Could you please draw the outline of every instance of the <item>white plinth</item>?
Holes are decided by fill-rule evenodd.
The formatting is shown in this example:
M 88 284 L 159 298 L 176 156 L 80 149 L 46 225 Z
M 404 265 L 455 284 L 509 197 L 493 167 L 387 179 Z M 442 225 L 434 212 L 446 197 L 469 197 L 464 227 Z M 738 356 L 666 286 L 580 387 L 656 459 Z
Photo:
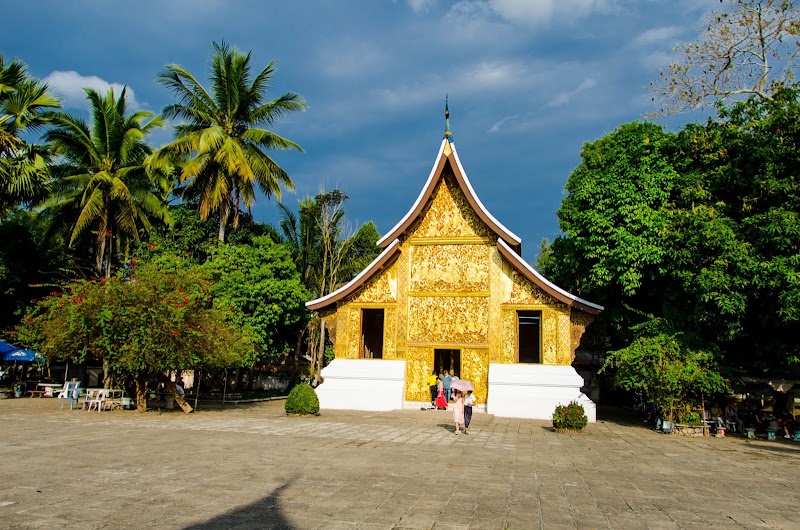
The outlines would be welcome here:
M 499 416 L 538 419 L 551 419 L 556 405 L 566 405 L 575 400 L 584 407 L 589 422 L 596 422 L 596 405 L 579 390 L 585 382 L 572 366 L 557 366 L 534 364 L 490 364 L 489 368 L 488 385 L 487 412 Z
M 315 389 L 322 409 L 342 409 L 380 411 L 387 411 L 403 408 L 405 388 L 405 360 L 355 359 L 335 359 L 320 372 L 325 381 Z

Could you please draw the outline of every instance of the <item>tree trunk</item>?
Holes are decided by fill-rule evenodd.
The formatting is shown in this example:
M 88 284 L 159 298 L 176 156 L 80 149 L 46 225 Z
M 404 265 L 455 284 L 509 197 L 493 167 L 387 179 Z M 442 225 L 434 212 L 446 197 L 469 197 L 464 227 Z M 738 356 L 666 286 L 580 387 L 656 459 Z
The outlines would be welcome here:
M 321 370 L 323 366 L 324 355 L 325 349 L 325 324 L 324 320 L 320 317 L 320 338 L 319 351 L 317 352 L 316 367 L 316 377 L 318 381 L 321 381 Z
M 147 412 L 147 397 L 146 378 L 144 374 L 137 374 L 135 381 L 136 381 L 136 396 L 137 412 Z
M 220 207 L 220 224 L 219 228 L 218 239 L 220 243 L 224 243 L 225 241 L 226 226 L 230 212 L 228 201 L 225 201 Z
M 113 385 L 113 378 L 110 372 L 109 365 L 108 361 L 104 357 L 103 362 L 103 388 L 110 389 Z
M 189 403 L 185 399 L 183 395 L 178 392 L 174 382 L 170 379 L 164 376 L 163 380 L 165 387 L 172 395 L 174 397 L 175 401 L 186 414 L 190 413 L 194 410 Z

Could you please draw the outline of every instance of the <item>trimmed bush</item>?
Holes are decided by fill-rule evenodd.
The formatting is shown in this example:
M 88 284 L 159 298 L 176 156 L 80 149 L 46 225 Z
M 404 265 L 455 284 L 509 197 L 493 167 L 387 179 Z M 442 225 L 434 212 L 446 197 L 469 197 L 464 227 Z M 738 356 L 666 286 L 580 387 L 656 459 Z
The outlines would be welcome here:
M 581 430 L 585 428 L 588 423 L 588 419 L 586 415 L 583 406 L 573 400 L 569 405 L 558 405 L 555 410 L 552 417 L 554 428 L 558 429 L 577 430 Z
M 291 390 L 287 398 L 285 405 L 285 410 L 287 414 L 299 414 L 304 415 L 317 414 L 320 408 L 318 398 L 313 388 L 308 383 L 300 383 Z

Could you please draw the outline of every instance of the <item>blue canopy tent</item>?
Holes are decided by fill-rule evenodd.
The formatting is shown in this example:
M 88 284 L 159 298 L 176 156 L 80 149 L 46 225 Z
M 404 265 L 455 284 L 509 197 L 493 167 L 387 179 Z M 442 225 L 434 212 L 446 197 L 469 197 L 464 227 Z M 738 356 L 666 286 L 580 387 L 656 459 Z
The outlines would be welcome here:
M 8 352 L 19 349 L 17 347 L 10 344 L 2 340 L 0 340 L 0 354 L 4 354 Z

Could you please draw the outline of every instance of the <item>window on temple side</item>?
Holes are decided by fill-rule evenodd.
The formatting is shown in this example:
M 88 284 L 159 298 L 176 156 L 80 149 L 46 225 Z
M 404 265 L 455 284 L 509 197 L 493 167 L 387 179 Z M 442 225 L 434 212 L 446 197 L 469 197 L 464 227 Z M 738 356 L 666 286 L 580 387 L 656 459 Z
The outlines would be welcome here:
M 361 309 L 361 340 L 359 357 L 366 359 L 381 359 L 383 355 L 384 314 L 384 309 Z
M 518 363 L 541 363 L 541 311 L 517 311 L 518 329 Z

